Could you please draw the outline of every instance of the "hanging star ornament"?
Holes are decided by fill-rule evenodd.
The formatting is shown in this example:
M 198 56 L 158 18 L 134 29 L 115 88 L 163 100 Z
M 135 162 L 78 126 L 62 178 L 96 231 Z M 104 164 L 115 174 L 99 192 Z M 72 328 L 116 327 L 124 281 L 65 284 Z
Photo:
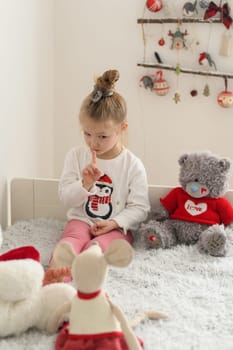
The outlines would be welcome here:
M 176 104 L 181 101 L 180 95 L 177 91 L 174 95 L 173 99 Z

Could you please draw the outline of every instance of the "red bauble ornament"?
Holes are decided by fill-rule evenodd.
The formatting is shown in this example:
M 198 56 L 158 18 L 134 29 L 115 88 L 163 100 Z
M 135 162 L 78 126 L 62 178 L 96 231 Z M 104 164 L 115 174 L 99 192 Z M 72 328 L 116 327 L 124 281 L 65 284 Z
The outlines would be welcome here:
M 225 90 L 225 91 L 220 92 L 218 95 L 217 100 L 218 104 L 222 107 L 227 108 L 231 107 L 233 104 L 233 92 Z
M 162 1 L 160 0 L 147 0 L 146 5 L 148 9 L 149 10 L 153 12 L 156 12 L 160 10 L 163 6 Z
M 158 43 L 160 46 L 164 46 L 165 45 L 165 41 L 164 38 L 160 38 L 162 39 L 159 39 Z

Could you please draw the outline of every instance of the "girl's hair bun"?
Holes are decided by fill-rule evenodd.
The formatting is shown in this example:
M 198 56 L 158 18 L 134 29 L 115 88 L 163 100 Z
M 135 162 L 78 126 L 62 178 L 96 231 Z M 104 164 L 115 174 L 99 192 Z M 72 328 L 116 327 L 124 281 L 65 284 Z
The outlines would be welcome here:
M 94 103 L 98 102 L 103 98 L 108 97 L 113 95 L 113 91 L 114 89 L 115 83 L 119 78 L 119 72 L 116 70 L 109 70 L 105 72 L 104 71 L 103 75 L 97 78 L 95 86 L 93 91 L 91 95 L 91 99 Z
M 104 92 L 107 90 L 113 90 L 115 85 L 115 82 L 119 80 L 119 76 L 120 76 L 119 72 L 116 70 L 109 70 L 105 72 L 104 72 L 102 76 L 98 77 L 96 83 L 96 87 L 103 91 Z

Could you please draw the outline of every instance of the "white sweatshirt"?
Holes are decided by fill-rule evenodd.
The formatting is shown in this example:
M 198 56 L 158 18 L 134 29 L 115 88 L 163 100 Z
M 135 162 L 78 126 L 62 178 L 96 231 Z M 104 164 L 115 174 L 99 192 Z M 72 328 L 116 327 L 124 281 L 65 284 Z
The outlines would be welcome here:
M 104 174 L 88 192 L 82 185 L 82 180 L 81 175 L 82 171 L 91 161 L 91 153 L 87 147 L 82 147 L 78 149 L 74 148 L 69 151 L 65 159 L 65 162 L 59 185 L 59 196 L 62 201 L 69 209 L 67 215 L 68 220 L 75 219 L 81 220 L 91 225 L 98 220 L 105 219 L 107 220 L 114 219 L 126 234 L 127 229 L 132 230 L 137 229 L 140 223 L 146 219 L 148 212 L 150 208 L 148 194 L 148 187 L 145 169 L 140 159 L 127 149 L 124 149 L 117 157 L 107 160 L 97 159 L 97 166 Z

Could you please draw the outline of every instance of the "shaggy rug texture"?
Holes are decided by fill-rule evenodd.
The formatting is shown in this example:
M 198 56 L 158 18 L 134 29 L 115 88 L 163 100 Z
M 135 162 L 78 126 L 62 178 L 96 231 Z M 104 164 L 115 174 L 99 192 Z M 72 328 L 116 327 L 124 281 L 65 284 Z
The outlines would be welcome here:
M 146 320 L 135 327 L 135 333 L 144 340 L 145 350 L 233 350 L 233 248 L 225 258 L 218 258 L 200 254 L 194 246 L 179 246 L 169 250 L 145 250 L 140 242 L 136 240 L 135 245 L 135 258 L 129 267 L 123 269 L 117 268 L 110 268 L 108 277 L 105 286 L 113 301 L 122 307 L 130 320 L 139 312 L 145 310 L 156 310 L 168 314 L 168 319 L 156 321 Z M 28 222 L 19 222 L 6 230 L 3 234 L 4 239 L 1 252 L 24 245 L 32 244 L 40 251 L 42 263 L 47 266 L 51 251 L 61 234 L 64 223 L 52 220 L 41 219 Z M 19 336 L 0 339 L 0 350 L 53 350 L 56 335 L 50 336 L 32 329 Z

